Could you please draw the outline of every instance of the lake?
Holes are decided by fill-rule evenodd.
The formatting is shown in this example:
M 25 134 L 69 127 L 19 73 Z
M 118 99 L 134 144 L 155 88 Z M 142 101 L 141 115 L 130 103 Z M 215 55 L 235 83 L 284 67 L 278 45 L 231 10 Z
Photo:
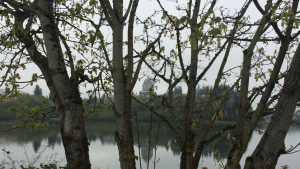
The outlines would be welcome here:
M 31 131 L 24 129 L 14 132 L 0 132 L 0 149 L 4 148 L 10 152 L 10 157 L 15 160 L 19 161 L 24 160 L 26 164 L 34 159 L 39 153 L 45 149 L 40 158 L 34 165 L 38 167 L 40 163 L 47 163 L 55 158 L 55 160 L 64 159 L 60 164 L 62 166 L 66 164 L 64 157 L 64 151 L 61 139 L 59 127 L 59 122 L 50 121 L 51 127 L 47 130 Z M 159 161 L 155 164 L 157 169 L 179 168 L 180 156 L 180 151 L 172 134 L 163 123 L 159 126 L 158 122 L 153 122 L 151 138 L 148 137 L 149 126 L 149 122 L 139 122 L 139 132 L 141 148 L 140 150 L 141 154 L 141 159 L 142 168 L 146 169 L 148 158 L 150 162 L 148 167 L 153 169 L 154 161 Z M 86 124 L 87 134 L 90 144 L 90 160 L 93 168 L 110 169 L 119 169 L 118 150 L 114 140 L 115 122 L 97 121 L 87 121 Z M 230 142 L 227 138 L 227 132 L 223 136 L 214 142 L 214 144 L 206 148 L 203 152 L 200 162 L 199 168 L 203 167 L 207 167 L 210 169 L 215 169 L 219 168 L 219 164 L 226 163 L 226 158 L 231 146 Z M 282 155 L 279 160 L 276 168 L 280 169 L 282 165 L 288 165 L 290 169 L 297 169 L 300 165 L 300 152 L 294 154 Z M 296 125 L 292 125 L 287 135 L 285 142 L 287 149 L 299 143 L 300 141 L 300 126 Z M 247 151 L 244 155 L 241 162 L 243 164 L 246 157 L 250 155 L 256 146 L 262 136 L 256 131 L 252 134 L 252 138 Z M 8 122 L 0 122 L 0 130 L 11 127 L 12 123 Z M 212 129 L 210 135 L 211 135 L 224 126 L 223 124 L 216 124 Z M 217 162 L 214 153 L 219 148 L 221 155 L 221 162 Z M 9 161 L 9 160 L 4 153 L 0 153 L 0 165 L 3 160 Z M 134 129 L 134 136 L 136 140 L 137 138 L 136 123 L 133 123 Z M 153 148 L 156 138 L 158 139 L 156 152 Z M 136 155 L 140 154 L 138 148 L 136 145 L 135 150 Z M 137 161 L 137 169 L 140 169 L 140 161 Z M 232 130 L 231 137 L 234 134 Z M 150 150 L 149 147 L 149 139 L 150 141 Z M 295 149 L 299 150 L 300 148 Z

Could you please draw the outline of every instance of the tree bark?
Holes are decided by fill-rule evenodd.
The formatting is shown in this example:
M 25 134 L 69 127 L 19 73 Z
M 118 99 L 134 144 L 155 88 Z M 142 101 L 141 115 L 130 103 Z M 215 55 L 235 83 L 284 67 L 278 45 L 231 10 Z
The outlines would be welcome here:
M 271 169 L 276 167 L 277 162 L 280 155 L 286 153 L 285 149 L 284 140 L 292 121 L 298 99 L 300 95 L 300 68 L 300 45 L 298 45 L 297 49 L 293 58 L 291 64 L 284 82 L 284 85 L 279 98 L 277 106 L 265 133 L 255 150 L 251 156 L 247 158 L 246 163 L 244 168 L 247 169 L 256 168 L 267 169 Z
M 244 61 L 243 59 L 243 68 L 241 74 L 241 85 L 239 102 L 238 106 L 238 110 L 237 125 L 235 135 L 236 142 L 233 143 L 233 146 L 231 150 L 228 155 L 228 159 L 227 164 L 228 167 L 236 168 L 240 167 L 239 162 L 245 150 L 243 142 L 243 137 L 245 130 L 245 126 L 246 116 L 249 108 L 248 91 L 249 81 L 251 66 L 251 62 L 254 48 L 263 33 L 263 31 L 267 22 L 264 18 L 262 18 L 253 39 L 247 49 L 246 48 L 243 52 Z M 245 141 L 248 143 L 249 139 Z
M 64 58 L 59 40 L 58 29 L 53 16 L 53 1 L 43 0 L 38 0 L 36 13 L 40 21 L 47 53 L 47 60 L 44 60 L 45 63 L 37 63 L 46 79 L 49 89 L 54 95 L 54 102 L 58 111 L 61 123 L 60 128 L 67 161 L 67 167 L 71 169 L 85 169 L 92 168 L 89 159 L 89 145 L 85 130 L 82 101 L 80 95 L 77 83 L 70 80 L 67 73 L 66 66 L 64 62 Z
M 198 42 L 199 40 L 196 34 L 197 22 L 198 15 L 201 1 L 200 0 L 196 0 L 194 8 L 193 15 L 191 19 L 191 25 L 190 32 L 191 30 L 190 43 L 192 47 L 191 50 L 191 55 L 190 60 L 191 60 L 189 77 L 187 83 L 188 90 L 187 92 L 185 104 L 183 124 L 183 143 L 181 147 L 181 151 L 180 166 L 181 169 L 188 169 L 192 167 L 193 158 L 193 154 L 195 146 L 195 141 L 196 133 L 192 126 L 193 120 L 193 115 L 195 96 L 195 92 L 197 76 L 198 56 Z
M 116 121 L 116 125 L 115 140 L 117 143 L 118 148 L 119 152 L 119 157 L 121 169 L 134 169 L 136 168 L 135 163 L 136 158 L 137 160 L 137 156 L 135 156 L 134 149 L 133 134 L 131 120 L 131 116 L 130 109 L 131 111 L 130 105 L 130 95 L 126 95 L 129 96 L 129 97 L 124 98 L 124 102 L 122 104 L 125 106 L 116 106 L 117 102 L 115 102 L 114 108 L 117 109 L 121 107 L 125 108 L 120 112 L 117 112 L 114 110 Z
M 114 115 L 116 119 L 116 126 L 115 139 L 117 143 L 119 152 L 119 157 L 121 169 L 136 169 L 135 162 L 136 157 L 134 153 L 133 135 L 131 123 L 131 87 L 128 87 L 128 90 L 126 90 L 126 76 L 124 71 L 123 60 L 123 27 L 124 27 L 122 19 L 122 12 L 119 12 L 118 19 L 112 21 L 113 37 L 113 69 L 112 71 L 114 87 L 114 102 L 113 107 Z M 124 9 L 118 9 L 117 5 L 114 5 L 114 10 L 122 11 Z
M 229 166 L 229 168 L 238 168 L 240 160 L 247 147 L 253 131 L 259 120 L 262 116 L 263 112 L 265 109 L 274 87 L 278 79 L 278 75 L 280 71 L 286 53 L 289 47 L 291 40 L 291 33 L 293 28 L 292 26 L 288 26 L 286 30 L 284 36 L 281 31 L 276 31 L 276 32 L 280 38 L 281 42 L 280 50 L 279 51 L 278 56 L 275 63 L 274 68 L 271 74 L 265 90 L 255 111 L 251 117 L 250 122 L 246 125 L 237 127 L 237 131 L 241 130 L 244 132 L 237 132 L 239 137 L 235 137 L 237 141 L 235 143 L 229 154 L 226 166 Z M 266 8 L 264 11 L 259 5 L 257 1 L 258 0 L 254 0 L 254 2 L 257 7 L 262 13 L 264 15 L 261 21 L 264 22 L 263 20 L 269 21 L 272 14 L 271 10 L 272 9 Z M 295 14 L 298 4 L 293 3 L 292 10 Z M 282 0 L 278 0 L 273 8 L 277 8 L 280 4 Z M 274 29 L 275 30 L 279 30 L 276 24 L 270 22 Z M 288 25 L 293 25 L 294 20 L 290 17 Z M 249 46 L 248 50 L 248 54 L 253 50 L 253 47 Z M 256 35 L 262 33 L 258 28 Z M 255 42 L 255 36 L 253 42 Z M 271 3 L 271 1 L 267 3 Z M 262 25 L 258 26 L 261 27 Z M 240 111 L 239 114 L 240 117 Z
M 115 139 L 117 143 L 119 152 L 119 157 L 121 169 L 135 169 L 135 159 L 136 157 L 134 153 L 133 141 L 133 137 L 131 123 L 131 106 L 130 108 L 131 103 L 130 92 L 126 91 L 125 75 L 123 63 L 123 50 L 122 52 L 123 44 L 123 23 L 118 21 L 113 21 L 113 68 L 112 75 L 113 73 L 114 91 L 114 100 L 113 109 L 116 120 L 116 126 Z

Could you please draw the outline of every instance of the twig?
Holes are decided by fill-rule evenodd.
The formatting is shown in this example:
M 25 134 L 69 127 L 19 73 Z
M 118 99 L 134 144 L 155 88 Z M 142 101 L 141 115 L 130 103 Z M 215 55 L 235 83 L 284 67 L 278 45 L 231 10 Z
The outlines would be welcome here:
M 151 144 L 150 146 L 151 141 L 151 137 L 152 125 L 152 120 L 153 114 L 151 111 L 150 125 L 149 134 L 148 149 L 148 156 L 147 165 L 147 169 L 149 169 L 149 164 L 150 158 L 149 160 L 150 156 L 150 148 Z
M 156 154 L 157 148 L 158 138 L 160 126 L 161 123 L 159 119 L 158 123 L 159 123 L 157 134 L 154 148 L 155 152 L 154 159 L 153 164 L 154 162 L 154 169 L 155 169 L 155 166 L 158 161 L 159 162 L 160 159 L 159 158 L 157 162 L 156 160 Z
M 137 130 L 138 144 L 139 157 L 140 169 L 142 169 L 141 161 L 141 157 L 140 146 L 141 148 L 140 144 L 139 131 L 137 117 L 137 112 L 135 111 L 136 122 Z

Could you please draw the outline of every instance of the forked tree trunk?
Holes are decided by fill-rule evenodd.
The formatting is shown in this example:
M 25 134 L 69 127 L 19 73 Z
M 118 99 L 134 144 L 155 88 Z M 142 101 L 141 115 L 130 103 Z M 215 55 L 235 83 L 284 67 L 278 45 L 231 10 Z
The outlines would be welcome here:
M 124 70 L 123 61 L 123 23 L 115 20 L 113 23 L 113 68 L 112 72 L 114 85 L 114 102 L 113 107 L 114 115 L 116 120 L 116 124 L 115 141 L 117 142 L 119 153 L 119 157 L 121 169 L 135 169 L 135 161 L 136 157 L 134 153 L 133 140 L 133 136 L 131 124 L 131 106 L 130 108 L 131 102 L 130 91 L 126 91 L 126 78 Z
M 284 140 L 291 124 L 294 113 L 300 94 L 300 58 L 300 45 L 298 45 L 296 52 L 292 60 L 291 65 L 287 73 L 284 83 L 276 109 L 268 126 L 264 134 L 257 147 L 253 153 L 252 156 L 247 158 L 245 166 L 245 169 L 259 168 L 262 169 L 271 169 L 276 167 L 277 162 L 280 155 L 285 153 L 285 149 Z
M 119 153 L 119 157 L 120 165 L 121 169 L 135 169 L 135 159 L 137 158 L 134 153 L 133 140 L 133 136 L 131 124 L 131 95 L 130 95 L 135 83 L 140 68 L 138 68 L 133 81 L 132 79 L 134 66 L 133 63 L 133 26 L 135 14 L 139 0 L 130 1 L 129 6 L 124 17 L 123 14 L 123 0 L 116 0 L 112 1 L 112 7 L 109 0 L 99 0 L 100 2 L 107 20 L 113 32 L 113 57 L 112 63 L 107 59 L 110 67 L 112 67 L 111 72 L 113 80 L 114 92 L 113 110 L 116 121 L 116 125 L 115 140 L 117 142 Z M 129 13 L 130 13 L 129 25 L 128 32 L 128 52 L 127 59 L 123 58 L 123 31 L 126 20 Z M 124 67 L 124 63 L 126 60 L 128 64 L 126 72 L 125 73 Z
M 191 50 L 191 54 L 190 58 L 191 62 L 190 67 L 189 78 L 187 82 L 187 85 L 188 89 L 185 102 L 185 106 L 183 124 L 183 143 L 181 147 L 180 169 L 190 169 L 192 166 L 193 160 L 193 156 L 195 145 L 195 139 L 197 134 L 195 130 L 192 125 L 193 121 L 193 114 L 195 98 L 195 93 L 197 82 L 198 56 L 199 52 L 198 51 L 198 42 L 199 40 L 196 34 L 197 22 L 198 15 L 201 1 L 200 0 L 196 0 L 195 3 L 193 14 L 191 18 L 191 24 L 190 33 L 192 38 L 194 38 L 190 43 L 192 47 Z
M 281 44 L 280 49 L 277 56 L 276 61 L 269 80 L 263 93 L 259 103 L 254 113 L 252 114 L 251 119 L 247 126 L 245 128 L 237 127 L 237 130 L 243 130 L 243 136 L 241 132 L 236 132 L 236 134 L 239 133 L 239 138 L 235 136 L 236 140 L 236 143 L 240 144 L 240 146 L 233 146 L 228 156 L 227 165 L 230 169 L 234 169 L 238 167 L 242 156 L 246 150 L 248 144 L 255 127 L 262 116 L 263 112 L 265 109 L 268 101 L 271 96 L 271 94 L 278 79 L 278 76 L 286 54 L 289 48 L 289 45 L 291 41 L 291 35 L 293 28 L 294 20 L 291 14 L 291 15 L 286 25 L 291 25 L 286 27 L 284 34 L 278 30 L 277 33 L 280 38 Z M 254 3 L 259 10 L 263 13 L 263 21 L 265 18 L 267 22 L 270 19 L 272 14 L 271 10 L 276 10 L 274 9 L 280 6 L 281 0 L 277 1 L 273 8 L 264 11 L 260 6 L 257 0 L 255 0 Z M 296 13 L 298 5 L 298 0 L 293 0 L 292 9 L 290 13 Z M 272 1 L 268 1 L 268 3 L 272 3 Z M 260 32 L 257 30 L 256 34 Z M 272 142 L 270 138 L 268 140 Z M 275 26 L 271 24 L 273 27 Z M 258 26 L 261 27 L 262 25 Z M 240 117 L 240 111 L 239 114 Z M 276 30 L 276 25 L 275 28 Z

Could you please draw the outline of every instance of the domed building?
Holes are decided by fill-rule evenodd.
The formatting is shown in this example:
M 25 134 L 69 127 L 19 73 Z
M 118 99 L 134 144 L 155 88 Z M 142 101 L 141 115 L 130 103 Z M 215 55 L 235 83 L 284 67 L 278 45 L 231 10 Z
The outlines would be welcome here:
M 142 86 L 142 91 L 140 91 L 139 95 L 145 96 L 147 97 L 151 96 L 149 94 L 149 90 L 150 88 L 154 88 L 154 82 L 149 78 L 147 78 L 144 82 Z

